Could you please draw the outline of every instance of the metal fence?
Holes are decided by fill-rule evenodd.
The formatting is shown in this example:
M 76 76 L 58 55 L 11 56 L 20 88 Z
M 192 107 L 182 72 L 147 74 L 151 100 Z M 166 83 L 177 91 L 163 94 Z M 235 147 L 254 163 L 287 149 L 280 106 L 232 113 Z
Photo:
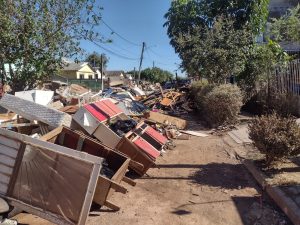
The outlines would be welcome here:
M 100 79 L 96 80 L 94 79 L 90 80 L 84 79 L 70 79 L 57 75 L 56 75 L 52 77 L 53 82 L 54 81 L 57 81 L 65 83 L 68 85 L 73 84 L 78 84 L 87 88 L 87 89 L 91 89 L 93 92 L 97 92 L 102 89 L 101 86 L 101 81 Z
M 102 89 L 101 86 L 101 81 L 99 80 L 88 80 L 68 79 L 68 84 L 78 84 L 92 90 L 93 92 L 97 92 L 101 90 Z
M 291 61 L 286 68 L 277 68 L 275 71 L 275 79 L 277 90 L 282 93 L 287 93 L 295 95 L 300 96 L 300 59 L 296 59 L 298 60 Z

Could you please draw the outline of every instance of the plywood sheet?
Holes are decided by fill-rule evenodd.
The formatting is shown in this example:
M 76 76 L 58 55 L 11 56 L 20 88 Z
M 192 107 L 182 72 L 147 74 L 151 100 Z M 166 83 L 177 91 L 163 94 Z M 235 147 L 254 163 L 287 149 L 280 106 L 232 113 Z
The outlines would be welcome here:
M 115 149 L 117 145 L 121 139 L 120 137 L 109 128 L 107 127 L 103 124 L 99 124 L 98 128 L 96 130 L 93 135 L 95 137 L 101 142 L 109 147 Z
M 83 163 L 61 154 L 47 151 L 29 146 L 27 146 L 25 152 L 14 188 L 11 197 L 13 198 L 42 209 L 46 209 L 52 213 L 67 217 L 70 220 L 75 223 L 79 218 L 87 190 L 88 183 L 90 178 L 93 165 L 88 163 Z

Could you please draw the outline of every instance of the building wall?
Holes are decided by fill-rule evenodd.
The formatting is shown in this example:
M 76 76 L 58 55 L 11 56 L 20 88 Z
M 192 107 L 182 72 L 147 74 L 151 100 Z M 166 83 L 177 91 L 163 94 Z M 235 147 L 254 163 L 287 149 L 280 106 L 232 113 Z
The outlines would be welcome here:
M 86 65 L 81 68 L 81 69 L 77 71 L 62 70 L 59 72 L 59 76 L 60 75 L 67 78 L 72 79 L 80 79 L 80 75 L 83 75 L 83 79 L 89 79 L 89 76 L 92 76 L 92 79 L 95 79 L 95 72 L 87 65 Z
M 76 78 L 79 79 L 80 79 L 80 75 L 83 75 L 84 78 L 82 79 L 89 79 L 89 76 L 92 76 L 92 79 L 95 79 L 95 72 L 87 65 L 84 66 L 79 70 L 76 72 Z
M 77 79 L 76 71 L 70 71 L 60 70 L 59 73 L 59 75 L 70 79 Z

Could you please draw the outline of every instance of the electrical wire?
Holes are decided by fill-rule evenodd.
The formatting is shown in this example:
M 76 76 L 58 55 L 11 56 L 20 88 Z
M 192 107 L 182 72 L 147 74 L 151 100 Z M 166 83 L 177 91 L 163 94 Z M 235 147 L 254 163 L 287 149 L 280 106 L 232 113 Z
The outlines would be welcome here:
M 107 48 L 102 46 L 96 42 L 94 41 L 91 42 L 94 44 L 105 51 L 113 55 L 123 59 L 135 61 L 140 59 L 138 58 L 132 58 L 116 53 L 113 51 Z
M 152 47 L 148 47 L 148 50 L 153 54 L 161 58 L 167 59 L 170 60 L 174 60 L 174 58 L 172 58 L 165 56 L 159 54 L 152 50 Z
M 150 56 L 149 51 L 150 50 L 151 52 L 151 47 L 149 47 L 145 49 L 145 53 L 146 52 L 148 57 L 144 57 L 147 59 L 151 61 L 154 61 L 155 63 L 156 64 L 166 66 L 173 66 L 173 64 L 169 63 L 163 63 L 159 61 L 155 60 L 152 60 L 154 59 Z
M 118 37 L 132 45 L 140 47 L 142 45 L 138 44 L 137 44 L 129 40 L 121 35 L 117 32 L 103 20 L 103 17 L 101 20 L 106 27 L 110 29 L 113 33 L 114 35 L 115 33 Z

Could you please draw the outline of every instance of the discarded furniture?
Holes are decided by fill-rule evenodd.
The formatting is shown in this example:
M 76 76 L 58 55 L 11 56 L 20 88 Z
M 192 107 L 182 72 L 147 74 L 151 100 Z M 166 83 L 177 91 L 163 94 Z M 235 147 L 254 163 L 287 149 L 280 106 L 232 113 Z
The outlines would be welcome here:
M 77 124 L 89 134 L 96 138 L 102 143 L 114 149 L 120 141 L 121 137 L 119 136 L 113 131 L 107 125 L 114 122 L 118 120 L 128 120 L 129 118 L 112 102 L 108 99 L 105 99 L 89 104 L 82 106 L 73 117 Z
M 168 106 L 172 107 L 172 104 L 173 106 L 182 94 L 174 91 L 170 91 L 165 94 L 163 94 L 163 98 L 160 102 L 160 104 L 164 106 Z
M 160 154 L 160 150 L 162 150 L 163 146 L 166 144 L 167 140 L 166 138 L 151 127 L 144 123 L 145 122 L 140 122 L 136 127 L 136 128 L 126 134 L 126 137 L 132 142 L 141 150 L 143 151 L 150 156 L 151 159 L 155 160 Z
M 114 190 L 126 193 L 126 189 L 119 184 L 123 181 L 129 184 L 134 186 L 135 182 L 129 178 L 125 176 L 129 165 L 134 168 L 142 169 L 142 166 L 131 160 L 125 156 L 81 133 L 72 130 L 66 127 L 60 127 L 55 129 L 47 134 L 41 137 L 40 140 L 51 142 L 61 146 L 88 153 L 92 155 L 100 157 L 105 159 L 107 166 L 103 165 L 101 173 L 99 177 L 95 195 L 94 196 L 94 202 L 100 205 L 104 205 L 114 210 L 119 210 L 119 207 L 109 201 L 110 196 L 113 194 Z
M 116 151 L 117 150 L 122 153 L 123 153 L 129 157 L 133 160 L 137 162 L 142 164 L 144 166 L 141 168 L 132 168 L 135 172 L 142 176 L 143 175 L 147 172 L 149 168 L 154 167 L 155 167 L 155 163 L 153 159 L 147 154 L 143 151 L 142 151 L 130 140 L 126 137 L 124 135 L 121 140 L 116 147 Z
M 133 131 L 134 133 L 138 135 L 145 140 L 150 144 L 156 149 L 159 151 L 163 149 L 164 146 L 167 142 L 169 140 L 160 133 L 142 121 L 142 122 L 139 123 Z
M 71 116 L 67 114 L 54 109 L 26 100 L 20 98 L 12 95 L 6 94 L 1 98 L 0 102 L 0 106 L 1 106 L 27 119 L 31 121 L 37 120 L 46 124 L 53 127 L 57 127 L 63 125 L 70 127 L 72 118 Z
M 96 188 L 103 159 L 84 153 L 33 138 L 21 134 L 6 130 L 0 128 L 0 196 L 8 201 L 9 204 L 20 209 L 48 220 L 56 224 L 69 225 L 84 225 L 87 218 Z
M 154 161 L 160 154 L 159 150 L 162 148 L 157 149 L 144 139 L 135 133 L 125 134 L 123 138 L 115 133 L 109 126 L 110 124 L 114 124 L 118 121 L 122 120 L 125 121 L 129 119 L 115 104 L 108 99 L 104 99 L 85 106 L 79 109 L 73 118 L 79 125 L 83 129 L 88 133 L 96 138 L 102 143 L 125 154 L 133 160 L 137 162 L 142 164 L 144 168 L 139 170 L 134 169 L 138 174 L 143 175 L 151 167 L 155 165 Z M 162 140 L 164 138 L 162 135 L 155 131 L 157 136 L 160 136 Z M 155 138 L 151 138 L 151 135 L 147 135 L 152 139 L 155 140 Z M 151 129 L 146 125 L 147 129 Z M 156 143 L 154 140 L 152 143 Z M 165 143 L 161 144 L 164 145 Z

